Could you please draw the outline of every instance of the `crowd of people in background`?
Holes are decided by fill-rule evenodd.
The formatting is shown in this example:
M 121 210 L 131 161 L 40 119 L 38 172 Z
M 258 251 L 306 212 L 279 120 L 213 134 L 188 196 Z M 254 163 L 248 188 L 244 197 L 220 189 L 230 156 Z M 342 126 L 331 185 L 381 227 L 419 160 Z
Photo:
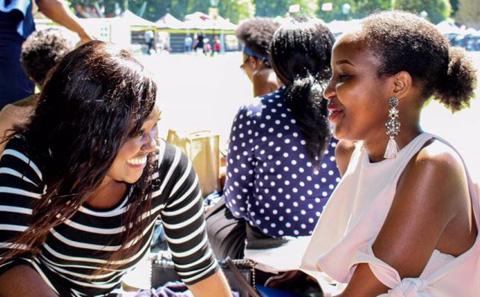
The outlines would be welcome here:
M 379 12 L 362 19 L 359 26 L 335 38 L 323 20 L 304 17 L 286 19 L 281 23 L 260 17 L 242 23 L 235 32 L 242 45 L 240 67 L 252 83 L 251 103 L 240 106 L 232 124 L 226 158 L 225 181 L 216 203 L 207 210 L 191 160 L 178 148 L 158 137 L 161 103 L 153 77 L 130 51 L 91 38 L 71 14 L 65 11 L 50 16 L 80 36 L 76 49 L 55 30 L 35 31 L 31 16 L 31 3 L 24 5 L 0 3 L 0 50 L 8 49 L 0 62 L 0 134 L 3 153 L 0 158 L 0 296 L 110 296 L 121 292 L 122 277 L 147 255 L 159 219 L 176 273 L 194 296 L 233 296 L 229 284 L 217 261 L 230 257 L 242 260 L 247 249 L 274 249 L 300 238 L 308 238 L 299 270 L 274 277 L 276 283 L 323 273 L 343 286 L 342 297 L 375 296 L 475 297 L 480 291 L 480 238 L 480 188 L 473 182 L 459 153 L 447 141 L 422 129 L 419 116 L 429 98 L 434 98 L 454 112 L 468 107 L 474 95 L 477 73 L 464 50 L 453 46 L 431 23 L 413 14 L 397 11 Z M 211 55 L 223 52 L 219 35 L 210 40 L 202 33 L 185 36 L 184 50 Z M 149 54 L 155 51 L 154 32 L 146 31 L 143 37 Z M 54 0 L 37 0 L 39 6 L 47 15 L 53 4 L 44 4 Z M 264 272 L 257 285 L 268 285 L 271 274 Z M 34 94 L 34 83 L 40 92 Z
M 207 56 L 211 55 L 211 56 L 220 54 L 222 51 L 222 46 L 220 38 L 218 35 L 213 35 L 213 40 L 211 40 L 207 37 L 201 32 L 192 35 L 187 33 L 184 38 L 184 53 L 202 53 Z

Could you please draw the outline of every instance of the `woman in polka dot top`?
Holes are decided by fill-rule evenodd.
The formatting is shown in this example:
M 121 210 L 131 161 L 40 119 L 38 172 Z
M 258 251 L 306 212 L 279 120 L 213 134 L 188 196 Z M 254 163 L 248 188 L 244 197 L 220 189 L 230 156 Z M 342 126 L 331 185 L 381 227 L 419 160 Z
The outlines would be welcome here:
M 339 179 L 334 154 L 336 140 L 330 140 L 329 126 L 325 118 L 326 108 L 322 96 L 322 87 L 330 76 L 330 55 L 334 39 L 327 27 L 321 21 L 310 19 L 292 20 L 283 25 L 275 34 L 270 47 L 272 67 L 285 86 L 272 93 L 256 98 L 254 103 L 240 108 L 234 120 L 231 132 L 228 155 L 227 174 L 224 194 L 227 206 L 235 217 L 246 220 L 253 229 L 271 237 L 310 235 L 314 228 L 323 208 Z

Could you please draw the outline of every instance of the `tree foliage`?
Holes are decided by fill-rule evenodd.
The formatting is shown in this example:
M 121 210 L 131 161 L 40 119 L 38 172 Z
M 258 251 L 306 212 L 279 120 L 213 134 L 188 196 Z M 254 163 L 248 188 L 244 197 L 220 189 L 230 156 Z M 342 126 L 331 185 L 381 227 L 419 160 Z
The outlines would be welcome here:
M 255 13 L 256 16 L 270 17 L 281 16 L 285 16 L 288 11 L 289 3 L 292 1 L 288 0 L 278 0 L 274 1 L 266 0 L 256 0 L 255 3 L 256 10 Z
M 218 5 L 218 13 L 223 17 L 227 18 L 236 23 L 243 19 L 254 16 L 252 15 L 271 17 L 284 16 L 288 14 L 290 5 L 298 4 L 301 8 L 298 14 L 311 16 L 315 15 L 327 21 L 338 19 L 362 18 L 376 11 L 395 8 L 409 11 L 419 14 L 423 11 L 427 12 L 427 16 L 432 22 L 437 23 L 449 17 L 452 10 L 450 1 L 455 4 L 460 1 L 464 11 L 458 14 L 467 20 L 479 20 L 478 14 L 475 15 L 479 5 L 479 0 L 359 0 L 219 0 Z M 198 11 L 208 13 L 211 5 L 210 0 L 71 0 L 72 5 L 80 4 L 90 6 L 95 4 L 103 9 L 105 15 L 110 16 L 115 15 L 116 11 L 129 9 L 135 13 L 143 12 L 142 17 L 152 21 L 156 21 L 168 12 L 181 20 L 188 14 Z M 323 11 L 321 6 L 328 3 L 332 5 L 331 11 Z M 342 9 L 342 5 L 350 5 L 348 10 Z
M 167 13 L 171 14 L 177 18 L 183 20 L 186 15 L 198 11 L 208 14 L 211 6 L 210 1 L 206 0 L 71 0 L 71 4 L 74 8 L 77 4 L 90 7 L 97 6 L 100 8 L 104 16 L 114 16 L 119 13 L 128 9 L 137 14 L 141 11 L 145 12 L 141 16 L 146 19 L 153 21 L 157 20 Z M 253 17 L 254 12 L 254 5 L 253 0 L 224 0 L 219 2 L 218 6 L 219 14 L 223 17 L 227 18 L 236 23 L 242 19 Z
M 356 19 L 364 17 L 374 12 L 382 10 L 386 10 L 391 9 L 392 5 L 391 0 L 320 0 L 319 3 L 320 10 L 318 12 L 318 16 L 324 20 L 327 21 L 335 20 Z M 321 10 L 322 6 L 327 3 L 331 3 L 332 9 L 331 11 L 325 11 Z M 343 6 L 348 4 L 349 9 L 345 10 Z
M 218 4 L 219 13 L 222 17 L 227 18 L 232 22 L 237 23 L 241 20 L 245 19 L 250 18 L 254 15 L 254 11 L 255 9 L 254 4 L 252 0 L 231 0 L 229 1 L 220 1 L 219 6 Z
M 396 0 L 394 3 L 393 8 L 412 12 L 420 15 L 422 11 L 425 11 L 429 20 L 436 24 L 446 19 L 450 16 L 451 12 L 451 6 L 449 0 L 431 0 L 427 1 L 421 0 Z
M 480 30 L 480 2 L 477 0 L 459 0 L 459 4 L 458 11 L 456 15 L 457 20 L 462 23 L 468 26 L 474 27 Z

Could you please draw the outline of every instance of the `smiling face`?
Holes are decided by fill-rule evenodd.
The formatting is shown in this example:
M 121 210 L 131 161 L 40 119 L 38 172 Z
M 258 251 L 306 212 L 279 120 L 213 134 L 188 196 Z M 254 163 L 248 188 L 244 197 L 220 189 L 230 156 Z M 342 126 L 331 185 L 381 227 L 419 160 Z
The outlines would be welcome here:
M 356 140 L 377 139 L 385 139 L 385 124 L 388 114 L 388 105 L 387 100 L 391 95 L 391 77 L 379 77 L 377 73 L 380 63 L 379 58 L 374 55 L 355 33 L 351 33 L 341 37 L 334 46 L 332 57 L 332 76 L 324 93 L 324 97 L 328 100 L 329 120 L 333 125 L 334 135 L 340 139 Z
M 119 182 L 124 182 L 130 184 L 137 182 L 141 176 L 147 164 L 147 159 L 148 155 L 155 151 L 157 146 L 156 140 L 158 135 L 157 124 L 160 114 L 159 109 L 155 108 L 143 124 L 140 132 L 136 135 L 131 136 L 124 142 L 106 175 L 104 182 L 108 181 Z

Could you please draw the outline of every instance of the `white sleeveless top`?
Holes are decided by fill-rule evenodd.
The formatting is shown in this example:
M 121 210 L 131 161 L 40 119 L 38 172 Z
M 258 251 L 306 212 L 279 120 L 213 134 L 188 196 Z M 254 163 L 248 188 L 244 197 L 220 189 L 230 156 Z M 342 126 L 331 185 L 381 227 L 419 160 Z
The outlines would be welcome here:
M 323 271 L 340 283 L 349 283 L 357 264 L 367 263 L 374 274 L 383 284 L 391 288 L 388 293 L 379 296 L 400 297 L 475 297 L 480 296 L 480 241 L 478 236 L 472 248 L 460 256 L 456 257 L 435 250 L 419 278 L 407 278 L 401 279 L 397 271 L 386 263 L 374 256 L 372 246 L 385 220 L 395 195 L 397 182 L 410 159 L 422 148 L 427 141 L 433 138 L 450 147 L 451 145 L 435 136 L 424 133 L 419 135 L 400 151 L 397 158 L 371 163 L 367 154 L 362 145 L 358 145 L 352 155 L 347 170 L 327 204 L 314 231 L 302 262 L 302 269 L 309 271 Z M 478 230 L 480 230 L 480 207 L 478 187 L 474 185 L 467 171 L 471 199 Z

